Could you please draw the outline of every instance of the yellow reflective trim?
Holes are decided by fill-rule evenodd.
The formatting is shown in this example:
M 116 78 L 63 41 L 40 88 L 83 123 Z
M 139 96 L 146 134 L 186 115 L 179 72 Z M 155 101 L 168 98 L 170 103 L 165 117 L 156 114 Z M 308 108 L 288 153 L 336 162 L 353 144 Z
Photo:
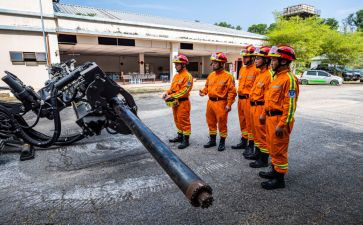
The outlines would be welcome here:
M 288 116 L 286 120 L 287 125 L 288 124 L 292 121 L 296 106 L 296 101 L 297 96 L 293 97 L 289 97 L 289 107 Z M 297 95 L 296 90 L 295 84 L 295 80 L 292 74 L 289 71 L 290 85 L 289 90 L 295 91 L 295 95 Z
M 170 95 L 174 98 L 179 98 L 183 96 L 185 94 L 190 90 L 192 85 L 193 79 L 192 75 L 189 72 L 188 75 L 188 83 L 190 83 L 190 85 L 187 85 L 179 94 L 175 95 Z
M 220 136 L 223 137 L 227 137 L 228 136 L 227 133 L 220 133 Z

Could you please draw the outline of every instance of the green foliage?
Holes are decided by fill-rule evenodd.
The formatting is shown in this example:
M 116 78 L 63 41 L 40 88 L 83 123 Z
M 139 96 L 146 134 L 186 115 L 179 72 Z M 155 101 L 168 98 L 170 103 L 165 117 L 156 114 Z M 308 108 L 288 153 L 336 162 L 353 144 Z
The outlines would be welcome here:
M 251 25 L 248 29 L 248 32 L 257 33 L 263 35 L 267 33 L 268 29 L 267 24 L 255 24 Z
M 363 31 L 363 10 L 360 10 L 353 14 L 351 14 L 346 18 L 347 22 L 351 27 L 351 28 L 356 29 L 360 31 Z
M 324 41 L 324 37 L 326 33 L 332 32 L 329 26 L 321 23 L 321 19 L 314 17 L 303 19 L 299 17 L 292 17 L 287 20 L 280 17 L 276 23 L 276 27 L 267 34 L 269 38 L 268 41 L 270 45 L 284 44 L 288 44 L 292 46 L 295 50 L 297 58 L 297 63 L 306 66 L 309 64 L 311 58 L 319 55 L 323 52 L 321 47 Z
M 336 30 L 339 28 L 339 23 L 336 19 L 332 18 L 325 18 L 327 19 L 323 19 L 322 23 L 327 25 L 330 26 L 331 29 Z
M 270 45 L 287 44 L 293 47 L 297 56 L 296 65 L 297 68 L 307 67 L 313 57 L 325 55 L 327 63 L 342 65 L 354 65 L 358 63 L 362 60 L 363 48 L 363 37 L 362 32 L 358 32 L 343 34 L 334 29 L 331 29 L 331 26 L 324 23 L 324 20 L 317 17 L 304 18 L 296 17 L 292 17 L 287 20 L 281 17 L 279 17 L 276 22 L 276 27 L 267 33 L 268 38 L 268 42 Z
M 242 30 L 242 27 L 239 25 L 238 25 L 235 27 L 232 25 L 226 22 L 221 22 L 213 24 L 215 25 L 228 28 L 239 30 Z
M 338 32 L 332 32 L 325 37 L 325 41 L 322 46 L 323 52 L 327 59 L 323 60 L 327 63 L 339 65 L 358 66 L 356 65 L 362 64 L 363 50 L 363 32 L 358 32 L 348 33 L 342 34 Z

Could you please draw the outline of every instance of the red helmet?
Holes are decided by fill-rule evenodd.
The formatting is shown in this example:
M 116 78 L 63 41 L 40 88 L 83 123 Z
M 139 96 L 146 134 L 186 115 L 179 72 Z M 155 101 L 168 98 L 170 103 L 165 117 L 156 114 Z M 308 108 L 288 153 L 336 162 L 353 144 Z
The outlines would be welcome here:
M 249 45 L 247 46 L 243 49 L 241 51 L 241 55 L 244 56 L 254 56 L 255 48 L 253 45 Z
M 227 62 L 227 58 L 225 54 L 221 52 L 216 52 L 218 53 L 213 53 L 210 58 L 210 60 L 214 61 L 223 62 L 223 63 Z
M 270 58 L 270 56 L 268 55 L 270 51 L 271 47 L 269 46 L 261 46 L 263 47 L 258 47 L 256 48 L 254 54 L 252 55 L 258 56 Z
M 188 64 L 189 62 L 188 58 L 184 55 L 182 54 L 178 54 L 180 55 L 175 56 L 172 61 L 173 63 L 177 63 Z
M 294 49 L 286 45 L 283 45 L 279 46 L 275 46 L 271 47 L 270 51 L 268 55 L 268 56 L 272 57 L 276 57 L 293 61 L 296 59 L 296 55 L 295 54 Z

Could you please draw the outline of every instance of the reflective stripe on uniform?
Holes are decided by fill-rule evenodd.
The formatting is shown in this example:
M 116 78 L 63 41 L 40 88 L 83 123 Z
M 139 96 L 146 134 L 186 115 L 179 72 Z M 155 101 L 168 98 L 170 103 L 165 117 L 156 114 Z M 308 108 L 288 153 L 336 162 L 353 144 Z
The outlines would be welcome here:
M 260 148 L 260 150 L 262 153 L 269 154 L 269 153 L 268 149 L 262 148 Z
M 191 131 L 185 131 L 184 130 L 183 135 L 187 135 L 190 136 L 191 135 Z
M 188 81 L 187 85 L 181 92 L 176 95 L 172 95 L 173 98 L 179 98 L 186 94 L 190 89 L 192 85 L 193 78 L 191 74 L 189 72 L 188 74 Z
M 284 164 L 274 164 L 274 166 L 282 170 L 287 170 L 288 168 L 288 163 Z
M 288 124 L 292 121 L 296 107 L 296 88 L 295 82 L 294 75 L 289 72 L 288 74 L 290 79 L 290 84 L 289 91 L 293 91 L 295 92 L 295 96 L 293 97 L 289 96 L 289 107 L 288 114 L 286 122 Z
M 220 135 L 219 133 L 220 137 L 222 137 L 226 138 L 227 137 L 227 133 L 220 133 Z

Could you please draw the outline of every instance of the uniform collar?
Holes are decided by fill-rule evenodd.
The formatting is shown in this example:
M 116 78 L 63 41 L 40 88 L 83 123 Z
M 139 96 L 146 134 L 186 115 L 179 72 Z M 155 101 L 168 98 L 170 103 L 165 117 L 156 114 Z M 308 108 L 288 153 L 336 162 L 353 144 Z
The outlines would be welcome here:
M 180 74 L 181 74 L 187 71 L 187 69 L 185 68 L 181 70 L 177 73 Z
M 269 68 L 263 67 L 260 69 L 260 73 L 262 73 L 268 70 L 269 70 Z
M 218 75 L 224 73 L 224 69 L 222 69 L 218 71 L 216 71 L 214 72 Z
M 254 63 L 250 63 L 252 64 L 246 66 L 246 68 L 250 68 L 254 66 Z
M 284 74 L 282 73 L 287 73 L 291 70 L 289 69 L 285 69 L 278 72 L 275 72 L 275 75 Z

